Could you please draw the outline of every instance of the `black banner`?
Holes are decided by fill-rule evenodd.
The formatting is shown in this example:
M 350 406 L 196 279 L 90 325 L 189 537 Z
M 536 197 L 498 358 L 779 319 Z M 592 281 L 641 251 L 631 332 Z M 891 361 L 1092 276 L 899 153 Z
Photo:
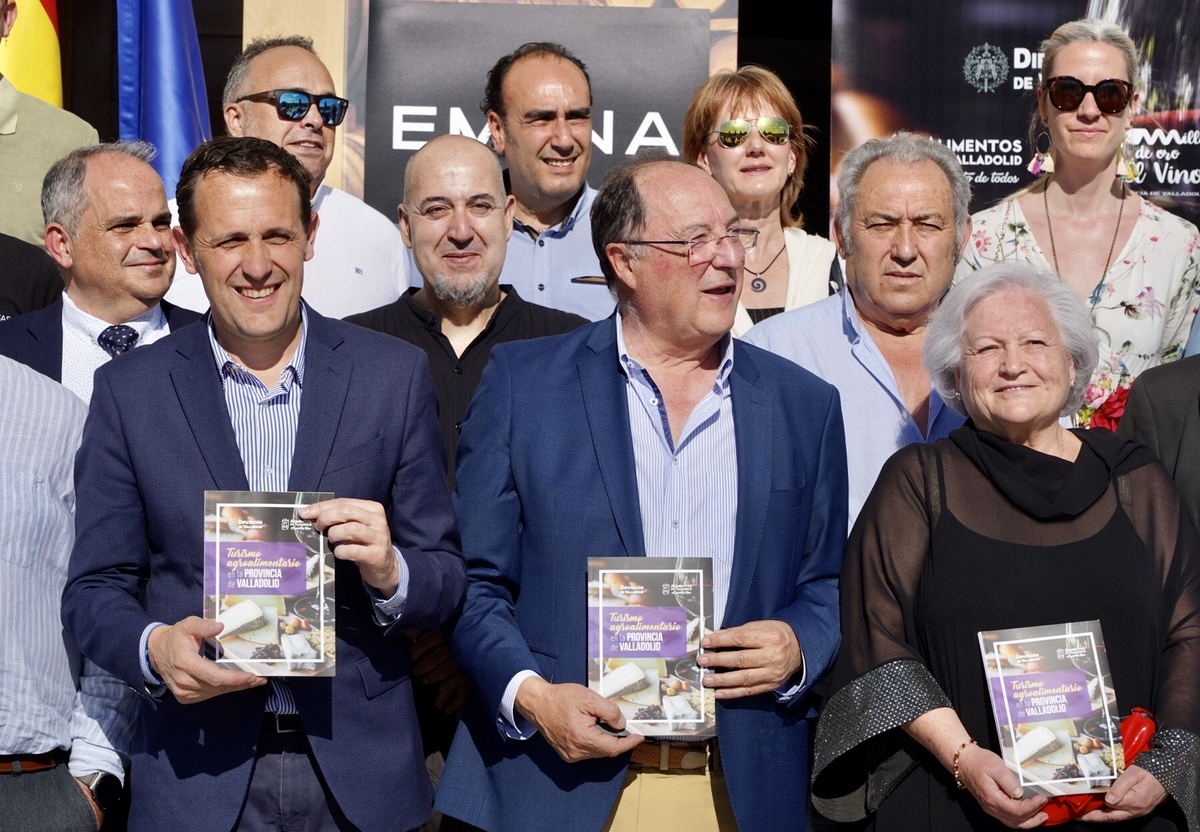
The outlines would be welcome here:
M 708 12 L 676 9 L 637 9 L 411 2 L 407 0 L 374 0 L 370 3 L 364 200 L 388 216 L 394 216 L 403 192 L 403 169 L 412 153 L 436 135 L 452 133 L 488 139 L 486 117 L 480 109 L 488 69 L 501 57 L 528 41 L 554 41 L 563 44 L 587 65 L 593 89 L 593 155 L 588 181 L 598 186 L 604 172 L 641 148 L 657 147 L 678 154 L 682 145 L 682 118 L 695 87 L 708 75 L 710 40 Z

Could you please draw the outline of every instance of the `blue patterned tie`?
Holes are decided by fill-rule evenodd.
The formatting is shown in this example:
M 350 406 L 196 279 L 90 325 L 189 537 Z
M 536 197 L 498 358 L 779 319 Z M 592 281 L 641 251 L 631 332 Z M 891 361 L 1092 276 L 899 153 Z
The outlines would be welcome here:
M 138 338 L 138 333 L 132 327 L 122 324 L 107 327 L 98 337 L 97 341 L 100 346 L 113 357 L 123 354 L 134 346 Z

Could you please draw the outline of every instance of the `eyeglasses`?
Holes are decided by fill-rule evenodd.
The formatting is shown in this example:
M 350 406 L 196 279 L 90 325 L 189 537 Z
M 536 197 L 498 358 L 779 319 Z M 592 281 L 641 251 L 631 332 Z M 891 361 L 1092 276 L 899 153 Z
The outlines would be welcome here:
M 754 249 L 760 230 L 753 228 L 733 228 L 726 235 L 712 236 L 705 235 L 688 240 L 669 240 L 665 241 L 641 240 L 627 240 L 622 242 L 629 245 L 674 246 L 687 246 L 686 253 L 689 264 L 693 266 L 709 263 L 715 258 L 721 241 L 730 241 L 738 253 L 750 252 Z
M 790 136 L 791 128 L 787 121 L 780 117 L 762 117 L 752 121 L 741 119 L 733 119 L 725 122 L 708 135 L 716 134 L 719 143 L 726 148 L 734 148 L 744 143 L 749 135 L 751 127 L 757 129 L 761 137 L 767 142 L 778 145 L 786 144 Z
M 1051 104 L 1057 109 L 1063 111 L 1073 111 L 1080 107 L 1088 93 L 1092 93 L 1097 107 L 1105 114 L 1114 115 L 1120 113 L 1127 107 L 1134 92 L 1133 84 L 1120 79 L 1105 79 L 1093 85 L 1086 85 L 1078 79 L 1070 76 L 1056 76 L 1046 80 L 1044 84 Z
M 335 127 L 343 121 L 348 110 L 349 100 L 330 94 L 315 96 L 301 90 L 277 89 L 243 96 L 237 100 L 274 104 L 280 118 L 290 121 L 301 121 L 315 102 L 319 114 L 324 124 L 329 127 Z

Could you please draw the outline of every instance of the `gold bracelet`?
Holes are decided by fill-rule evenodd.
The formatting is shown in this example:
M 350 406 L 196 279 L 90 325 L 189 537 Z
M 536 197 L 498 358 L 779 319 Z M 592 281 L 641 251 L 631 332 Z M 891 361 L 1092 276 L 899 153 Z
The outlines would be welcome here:
M 961 781 L 960 766 L 960 755 L 969 745 L 979 745 L 975 739 L 970 739 L 961 744 L 953 755 L 952 766 L 952 772 L 956 786 L 960 789 L 966 789 L 965 784 Z

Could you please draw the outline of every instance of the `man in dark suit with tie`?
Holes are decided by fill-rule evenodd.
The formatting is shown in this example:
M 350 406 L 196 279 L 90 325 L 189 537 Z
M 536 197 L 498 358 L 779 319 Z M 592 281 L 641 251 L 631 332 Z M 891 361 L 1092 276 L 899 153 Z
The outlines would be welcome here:
M 132 756 L 131 830 L 281 829 L 304 817 L 307 830 L 395 830 L 417 828 L 429 814 L 430 797 L 408 679 L 411 661 L 402 630 L 435 627 L 453 615 L 462 597 L 465 573 L 444 475 L 444 456 L 432 386 L 423 352 L 398 340 L 323 317 L 300 303 L 304 262 L 312 256 L 319 218 L 311 212 L 308 174 L 293 157 L 267 140 L 225 137 L 199 147 L 185 164 L 178 189 L 181 228 L 174 233 L 181 260 L 205 283 L 211 318 L 100 368 L 76 470 L 77 536 L 63 600 L 63 620 L 85 654 L 144 695 Z M 202 641 L 219 633 L 221 624 L 201 619 L 204 490 L 330 491 L 338 496 L 301 511 L 330 537 L 336 559 L 337 677 L 271 680 L 219 667 L 199 654 Z
M 1130 391 L 1124 414 L 1118 424 L 1118 435 L 1146 444 L 1160 459 L 1173 479 L 1194 526 L 1200 528 L 1200 357 L 1191 357 L 1148 370 L 1138 377 Z
M 93 145 L 73 151 L 53 165 L 44 179 L 42 199 L 46 248 L 61 270 L 65 294 L 55 304 L 0 323 L 0 352 L 66 385 L 86 403 L 90 400 L 93 371 L 114 356 L 155 341 L 172 331 L 200 319 L 197 313 L 161 302 L 174 276 L 175 256 L 163 183 L 149 163 L 156 155 L 153 146 L 141 141 Z
M 486 830 L 678 828 L 751 832 L 804 829 L 811 689 L 829 668 L 839 641 L 837 582 L 846 535 L 847 467 L 838 392 L 797 365 L 730 338 L 747 249 L 755 240 L 712 178 L 690 164 L 650 156 L 611 173 L 592 207 L 593 242 L 617 302 L 617 315 L 552 340 L 496 345 L 461 434 L 456 499 L 469 575 L 467 598 L 451 646 L 479 692 L 459 730 L 437 793 L 439 811 Z M 597 723 L 619 730 L 626 723 L 617 705 L 587 688 L 587 556 L 713 557 L 716 631 L 703 636 L 705 684 L 715 692 L 719 745 L 685 749 L 614 736 Z

